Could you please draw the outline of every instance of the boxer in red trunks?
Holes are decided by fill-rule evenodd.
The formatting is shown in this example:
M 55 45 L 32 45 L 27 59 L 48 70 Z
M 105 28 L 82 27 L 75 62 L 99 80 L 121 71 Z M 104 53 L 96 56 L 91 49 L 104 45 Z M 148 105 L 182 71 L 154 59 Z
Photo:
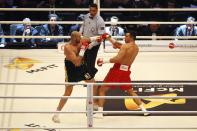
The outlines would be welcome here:
M 104 37 L 105 35 L 105 39 L 109 40 L 112 44 L 114 48 L 118 48 L 119 50 L 118 54 L 114 57 L 110 59 L 106 59 L 100 58 L 97 60 L 97 64 L 98 66 L 102 66 L 105 63 L 114 63 L 114 65 L 109 71 L 107 75 L 104 80 L 104 83 L 131 83 L 130 74 L 130 66 L 134 61 L 138 53 L 139 49 L 137 45 L 135 43 L 134 37 L 132 33 L 126 33 L 125 36 L 125 44 L 122 44 L 119 42 L 110 37 L 109 35 L 105 33 L 106 34 L 102 36 Z M 130 96 L 137 96 L 137 95 L 132 89 L 132 85 L 120 85 L 121 90 L 126 90 Z M 117 86 L 108 86 L 104 85 L 100 87 L 99 92 L 99 96 L 105 96 L 106 92 L 111 88 L 115 88 Z M 146 111 L 141 100 L 142 99 L 136 98 L 134 100 L 139 107 L 142 111 Z M 98 111 L 103 111 L 103 107 L 105 100 L 106 99 L 99 99 L 98 105 L 99 105 Z M 103 114 L 102 113 L 98 113 L 93 116 L 97 118 L 102 118 L 103 116 Z M 146 113 L 144 113 L 144 115 L 149 115 Z
M 119 63 L 115 63 L 113 67 L 110 70 L 105 78 L 103 82 L 106 83 L 118 83 L 120 82 L 125 83 L 129 83 L 131 82 L 130 75 L 131 72 L 129 71 L 130 67 L 130 66 L 118 64 Z M 131 88 L 131 85 L 121 85 L 119 86 L 121 90 L 127 90 Z M 116 85 L 111 85 L 110 87 L 114 89 L 115 87 L 116 89 Z

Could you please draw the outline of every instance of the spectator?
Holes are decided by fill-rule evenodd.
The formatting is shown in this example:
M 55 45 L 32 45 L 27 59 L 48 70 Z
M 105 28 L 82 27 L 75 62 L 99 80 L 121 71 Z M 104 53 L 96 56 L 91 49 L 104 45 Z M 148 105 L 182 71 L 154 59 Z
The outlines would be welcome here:
M 53 23 L 49 24 L 45 24 L 41 26 L 40 35 L 43 36 L 63 36 L 64 32 L 63 34 L 63 27 L 60 25 L 54 23 L 52 22 L 56 22 L 58 18 L 59 17 L 55 14 L 50 14 L 49 17 L 49 21 Z M 42 44 L 43 43 L 50 42 L 56 43 L 61 42 L 64 40 L 61 38 L 45 38 L 41 39 Z
M 192 8 L 197 8 L 197 0 L 192 0 L 190 6 Z
M 122 5 L 122 0 L 112 0 L 113 2 L 113 6 L 115 6 L 117 8 L 123 8 Z
M 106 32 L 107 33 L 113 36 L 124 36 L 125 34 L 124 29 L 122 27 L 118 26 L 117 27 L 118 17 L 114 16 L 112 16 L 111 19 L 111 26 L 109 26 L 105 28 Z
M 143 0 L 142 2 L 141 0 L 141 4 L 140 7 L 143 8 L 152 8 L 153 4 L 153 1 L 147 0 Z
M 111 0 L 104 0 L 100 1 L 101 3 L 101 7 L 106 8 L 114 8 L 113 3 L 113 1 Z
M 24 21 L 22 22 L 26 22 L 23 24 L 18 24 L 16 27 L 16 31 L 15 35 L 18 36 L 32 36 L 36 34 L 37 32 L 31 25 L 29 22 L 32 21 L 28 18 L 26 18 L 22 20 Z M 31 43 L 32 45 L 33 47 L 35 43 L 35 39 L 31 38 L 19 38 L 15 39 L 15 37 L 12 42 L 17 43 L 15 42 L 20 42 Z
M 75 8 L 83 8 L 87 7 L 87 3 L 84 3 L 87 1 L 81 0 L 73 0 L 73 4 Z
M 0 0 L 0 8 L 5 8 L 6 6 L 6 0 Z
M 32 19 L 32 17 L 33 19 L 35 14 L 36 16 L 36 13 L 32 11 L 16 11 L 11 13 L 15 13 L 10 15 L 13 15 L 11 16 L 14 21 L 16 20 L 19 21 L 22 19 L 26 18 L 27 17 Z M 15 0 L 14 7 L 17 8 L 35 8 L 35 0 L 32 1 L 28 0 Z
M 190 24 L 191 23 L 189 22 L 194 22 L 195 20 L 195 18 L 193 17 L 189 17 L 188 16 L 187 21 L 189 24 L 184 25 L 182 25 L 175 30 L 175 36 L 197 36 L 197 28 L 194 24 Z
M 72 32 L 75 31 L 79 31 L 81 26 L 80 24 L 74 24 L 76 25 L 72 25 L 69 30 L 69 34 L 70 36 Z M 77 18 L 77 21 L 83 21 L 85 16 L 84 14 L 80 14 Z
M 17 0 L 16 2 L 16 6 L 19 8 L 33 8 L 35 5 L 34 6 L 33 1 L 25 0 Z
M 0 38 L 0 47 L 5 47 L 5 38 Z M 3 30 L 1 26 L 1 23 L 0 26 L 0 36 L 3 36 L 4 34 Z
M 87 8 L 88 6 L 88 2 L 90 1 L 86 0 L 69 0 L 69 2 L 65 0 L 61 0 L 63 1 L 60 1 L 60 4 L 62 8 Z
M 0 0 L 0 8 L 12 8 L 13 4 L 13 0 Z
M 39 3 L 35 6 L 38 8 L 56 8 L 58 4 L 58 1 L 56 0 L 43 0 L 39 1 Z
M 12 8 L 14 5 L 14 0 L 6 0 L 6 4 L 8 8 Z
M 6 1 L 7 0 L 0 0 L 0 8 L 7 8 Z M 5 20 L 6 16 L 6 12 L 0 11 L 0 20 L 3 20 L 1 21 Z
M 38 8 L 56 8 L 60 7 L 60 2 L 59 4 L 60 0 L 42 0 L 38 2 L 36 6 Z M 44 19 L 49 18 L 47 16 L 51 14 L 55 14 L 57 13 L 53 10 L 48 11 L 50 12 L 39 12 L 38 16 L 39 14 L 39 20 L 46 20 Z M 47 17 L 42 17 L 45 16 Z
M 144 21 L 150 20 L 151 17 L 152 19 L 153 14 L 155 18 L 155 12 L 148 12 L 144 11 L 146 12 L 140 12 L 140 17 L 141 15 L 140 19 Z M 142 0 L 144 1 L 140 1 L 138 4 L 138 8 L 152 8 L 153 4 L 153 2 L 149 0 Z
M 165 32 L 164 31 L 159 24 L 151 24 L 149 25 L 144 28 L 142 28 L 141 35 L 144 36 L 160 36 L 165 35 Z M 156 39 L 154 38 L 153 38 L 151 39 Z
M 169 21 L 173 21 L 171 22 L 175 21 L 175 19 L 177 16 L 178 15 L 177 12 L 171 11 L 167 13 L 167 18 L 165 18 Z M 168 0 L 170 1 L 166 1 L 166 8 L 177 8 L 177 4 L 175 0 Z

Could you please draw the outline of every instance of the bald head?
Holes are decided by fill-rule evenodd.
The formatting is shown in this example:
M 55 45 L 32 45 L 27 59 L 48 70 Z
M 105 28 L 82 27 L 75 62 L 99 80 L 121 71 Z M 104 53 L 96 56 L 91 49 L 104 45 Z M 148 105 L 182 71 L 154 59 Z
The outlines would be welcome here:
M 79 44 L 81 39 L 81 33 L 77 31 L 73 31 L 71 34 L 71 43 L 74 44 Z

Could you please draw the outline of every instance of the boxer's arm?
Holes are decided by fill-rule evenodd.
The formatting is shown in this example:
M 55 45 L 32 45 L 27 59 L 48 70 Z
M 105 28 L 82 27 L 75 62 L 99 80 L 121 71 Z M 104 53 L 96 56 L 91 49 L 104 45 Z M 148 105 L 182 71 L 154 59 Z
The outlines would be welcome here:
M 90 42 L 88 49 L 92 49 L 93 47 L 98 45 L 101 44 L 102 40 L 103 39 L 99 36 L 93 36 L 95 37 L 91 37 L 89 38 Z
M 126 47 L 125 46 L 121 46 L 121 47 L 118 53 L 115 57 L 111 58 L 110 61 L 112 63 L 120 63 L 123 58 L 124 58 L 126 51 Z
M 107 39 L 112 43 L 114 49 L 115 48 L 119 48 L 120 49 L 122 45 L 122 43 L 121 43 L 116 40 L 112 38 Z
M 83 57 L 87 48 L 88 48 L 89 44 L 87 41 L 81 41 L 81 45 L 80 49 L 79 56 Z
M 113 48 L 119 48 L 120 49 L 122 45 L 123 44 L 119 42 L 112 38 L 108 33 L 105 33 L 101 35 L 101 37 L 103 40 L 107 40 L 111 42 L 113 46 Z
M 116 56 L 110 59 L 106 59 L 100 58 L 97 60 L 97 65 L 100 66 L 101 66 L 106 63 L 121 63 L 121 60 L 125 57 L 126 47 L 127 46 L 122 46 L 120 50 Z
M 76 55 L 74 51 L 73 52 L 70 48 L 69 49 L 66 45 L 64 49 L 64 53 L 65 55 L 67 60 L 69 60 L 76 66 L 80 66 L 82 59 L 82 57 Z

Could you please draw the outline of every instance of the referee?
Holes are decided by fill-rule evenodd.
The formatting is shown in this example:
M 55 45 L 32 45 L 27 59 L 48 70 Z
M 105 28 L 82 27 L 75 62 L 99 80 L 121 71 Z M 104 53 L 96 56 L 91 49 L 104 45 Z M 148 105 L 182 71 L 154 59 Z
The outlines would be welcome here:
M 98 8 L 97 4 L 91 4 L 89 8 L 89 13 L 85 15 L 83 23 L 80 29 L 80 33 L 81 32 L 83 36 L 88 37 L 99 36 L 105 33 L 105 24 L 103 19 L 98 13 Z M 97 45 L 90 49 L 87 49 L 84 56 L 84 60 L 86 61 L 87 65 L 89 68 L 90 72 L 95 72 L 95 75 L 98 70 L 95 67 L 95 63 L 97 55 L 100 45 L 100 43 L 94 43 Z M 97 86 L 95 86 L 93 92 L 94 95 L 97 95 Z M 96 111 L 97 107 L 97 102 L 94 98 L 94 108 Z M 95 81 L 94 78 L 93 80 Z

